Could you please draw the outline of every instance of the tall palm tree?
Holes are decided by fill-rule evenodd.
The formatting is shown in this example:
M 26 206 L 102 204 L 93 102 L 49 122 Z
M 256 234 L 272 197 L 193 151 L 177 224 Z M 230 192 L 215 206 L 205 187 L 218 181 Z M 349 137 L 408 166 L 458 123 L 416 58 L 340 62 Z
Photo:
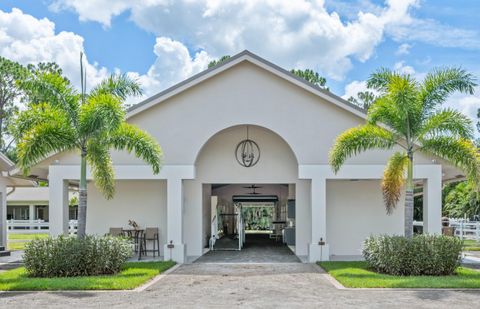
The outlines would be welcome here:
M 75 150 L 80 153 L 81 161 L 80 169 L 78 229 L 77 234 L 79 238 L 84 237 L 86 228 L 87 194 L 87 181 L 86 177 L 87 165 L 90 166 L 95 184 L 107 199 L 112 199 L 115 190 L 114 172 L 109 149 L 124 150 L 132 152 L 151 166 L 155 174 L 159 173 L 161 166 L 162 151 L 155 139 L 145 132 L 125 121 L 125 113 L 122 103 L 129 95 L 141 95 L 141 90 L 137 82 L 124 75 L 112 75 L 95 87 L 87 94 L 84 87 L 85 82 L 82 76 L 82 92 L 80 93 L 73 88 L 68 80 L 56 73 L 44 72 L 34 76 L 22 85 L 37 102 L 30 104 L 28 109 L 20 113 L 16 125 L 16 135 L 18 146 L 18 166 L 26 173 L 33 166 L 52 153 Z
M 476 85 L 472 75 L 459 68 L 434 69 L 420 83 L 407 74 L 402 74 L 382 68 L 370 76 L 367 85 L 379 92 L 379 96 L 367 111 L 367 124 L 347 130 L 338 136 L 330 152 L 329 160 L 335 174 L 349 157 L 370 149 L 391 149 L 396 145 L 402 149 L 391 156 L 384 171 L 382 186 L 382 190 L 387 213 L 391 213 L 400 199 L 402 189 L 405 184 L 405 237 L 413 237 L 413 196 L 414 184 L 413 180 L 414 156 L 416 152 L 426 152 L 447 160 L 465 172 L 469 180 L 478 185 L 480 166 L 476 148 L 471 139 L 473 135 L 472 123 L 464 114 L 449 108 L 440 107 L 452 93 L 457 92 L 473 94 Z

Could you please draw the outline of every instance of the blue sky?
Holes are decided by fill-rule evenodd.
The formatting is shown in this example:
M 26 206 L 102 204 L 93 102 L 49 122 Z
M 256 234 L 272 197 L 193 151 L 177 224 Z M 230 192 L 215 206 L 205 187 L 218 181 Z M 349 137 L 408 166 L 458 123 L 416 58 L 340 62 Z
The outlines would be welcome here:
M 480 77 L 480 1 L 466 0 L 391 0 L 383 1 L 363 0 L 341 1 L 325 0 L 271 1 L 234 0 L 170 1 L 163 0 L 141 1 L 119 0 L 2 0 L 0 4 L 0 55 L 25 63 L 50 60 L 58 62 L 74 82 L 78 80 L 78 53 L 82 50 L 86 53 L 89 64 L 89 80 L 93 84 L 108 74 L 117 70 L 137 76 L 144 85 L 147 95 L 151 95 L 204 69 L 209 61 L 224 54 L 232 54 L 248 49 L 286 68 L 313 68 L 326 77 L 331 91 L 345 97 L 364 89 L 364 81 L 373 70 L 382 66 L 410 73 L 420 78 L 430 69 L 440 66 L 461 66 Z M 454 97 L 448 104 L 474 117 L 476 108 L 480 106 L 480 96 L 471 97 L 460 95 Z

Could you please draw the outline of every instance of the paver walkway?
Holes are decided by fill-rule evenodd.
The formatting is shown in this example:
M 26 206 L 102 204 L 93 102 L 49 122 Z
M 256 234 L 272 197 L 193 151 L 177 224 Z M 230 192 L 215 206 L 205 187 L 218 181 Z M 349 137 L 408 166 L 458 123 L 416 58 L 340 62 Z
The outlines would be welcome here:
M 67 307 L 90 308 L 236 308 L 397 308 L 476 308 L 480 302 L 480 291 L 460 291 L 432 290 L 428 291 L 382 290 L 339 290 L 333 287 L 315 265 L 298 263 L 256 264 L 221 264 L 195 263 L 182 265 L 175 271 L 165 277 L 147 290 L 142 292 L 65 292 L 43 293 L 0 293 L 0 308 L 63 308 Z

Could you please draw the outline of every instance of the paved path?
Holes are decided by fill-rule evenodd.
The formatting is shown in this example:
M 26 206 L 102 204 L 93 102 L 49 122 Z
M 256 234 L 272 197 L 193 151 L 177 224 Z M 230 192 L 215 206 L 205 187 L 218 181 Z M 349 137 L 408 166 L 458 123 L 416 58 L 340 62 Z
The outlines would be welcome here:
M 144 292 L 67 292 L 45 293 L 0 293 L 0 308 L 63 308 L 67 307 L 90 308 L 160 308 L 233 308 L 237 307 L 248 308 L 421 308 L 475 308 L 480 302 L 480 291 L 453 291 L 437 290 L 433 291 L 375 290 L 338 290 L 331 285 L 315 265 L 295 263 L 261 264 L 219 264 L 195 263 L 182 265 L 174 272 L 168 275 Z

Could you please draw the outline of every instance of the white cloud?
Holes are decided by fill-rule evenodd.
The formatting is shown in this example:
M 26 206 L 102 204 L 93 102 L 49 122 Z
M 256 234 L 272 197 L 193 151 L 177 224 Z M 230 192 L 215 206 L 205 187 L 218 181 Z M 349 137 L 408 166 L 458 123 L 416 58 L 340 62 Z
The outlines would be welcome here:
M 475 95 L 461 94 L 456 94 L 449 98 L 449 99 L 445 104 L 446 107 L 454 108 L 460 111 L 471 119 L 474 124 L 478 121 L 477 116 L 477 111 L 480 107 L 480 87 L 476 87 L 475 91 Z M 480 135 L 476 131 L 476 136 Z
M 352 97 L 356 98 L 358 93 L 361 92 L 368 90 L 367 86 L 366 81 L 352 81 L 352 82 L 346 85 L 345 88 L 344 95 L 341 97 L 347 100 L 351 97 Z
M 0 55 L 23 64 L 54 61 L 61 66 L 65 74 L 77 87 L 80 83 L 79 56 L 80 52 L 84 52 L 84 38 L 72 32 L 63 32 L 55 33 L 55 24 L 46 18 L 38 19 L 17 9 L 13 9 L 11 13 L 0 11 Z M 131 76 L 138 78 L 145 91 L 145 95 L 149 96 L 206 68 L 211 58 L 205 51 L 198 52 L 192 58 L 187 49 L 182 43 L 165 37 L 158 37 L 152 52 L 158 57 L 146 73 L 128 72 Z M 109 74 L 108 69 L 86 61 L 87 81 L 89 87 L 96 84 Z M 129 101 L 137 101 L 138 97 Z
M 398 48 L 395 54 L 400 56 L 402 55 L 406 55 L 410 53 L 410 49 L 412 48 L 412 45 L 407 43 L 402 43 Z
M 233 54 L 245 49 L 249 49 L 272 60 L 288 68 L 313 68 L 333 79 L 341 80 L 352 66 L 352 60 L 365 61 L 371 57 L 376 47 L 383 39 L 385 30 L 410 19 L 408 11 L 419 0 L 387 0 L 385 6 L 366 12 L 359 11 L 354 19 L 344 22 L 336 12 L 328 12 L 323 0 L 312 1 L 270 0 L 263 1 L 247 0 L 203 0 L 199 1 L 185 0 L 172 1 L 162 0 L 133 1 L 121 0 L 56 0 L 52 6 L 54 10 L 67 9 L 75 11 L 81 20 L 95 21 L 109 27 L 112 18 L 126 11 L 130 11 L 130 19 L 142 28 L 162 37 L 168 37 L 187 44 L 195 49 L 204 50 L 216 57 L 226 54 Z
M 398 72 L 402 74 L 408 74 L 413 76 L 416 74 L 415 69 L 411 66 L 405 64 L 405 61 L 400 61 L 396 63 L 395 63 L 393 69 Z
M 10 13 L 4 12 L 0 10 L 0 55 L 23 64 L 54 61 L 61 66 L 65 73 L 75 84 L 79 84 L 80 79 L 79 62 L 79 56 L 84 50 L 82 37 L 71 32 L 63 32 L 55 33 L 55 24 L 45 18 L 41 19 L 37 19 L 31 15 L 25 14 L 20 9 L 13 9 Z M 91 85 L 96 83 L 106 76 L 107 72 L 105 68 L 101 67 L 96 64 L 92 64 L 87 61 L 86 65 L 87 75 L 87 82 Z

